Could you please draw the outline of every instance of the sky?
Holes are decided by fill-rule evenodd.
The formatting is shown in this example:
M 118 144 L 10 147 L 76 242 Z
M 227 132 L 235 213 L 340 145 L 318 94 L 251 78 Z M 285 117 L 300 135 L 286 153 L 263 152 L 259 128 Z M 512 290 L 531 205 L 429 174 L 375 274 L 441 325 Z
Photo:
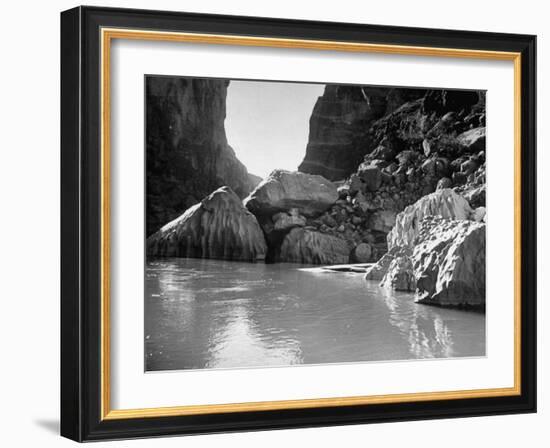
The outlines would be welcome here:
M 264 178 L 276 168 L 294 171 L 304 158 L 309 132 L 309 120 L 316 100 L 324 92 L 324 84 L 312 84 L 258 81 L 231 81 L 228 88 L 225 128 L 229 144 L 233 147 L 239 160 L 246 166 L 249 172 Z

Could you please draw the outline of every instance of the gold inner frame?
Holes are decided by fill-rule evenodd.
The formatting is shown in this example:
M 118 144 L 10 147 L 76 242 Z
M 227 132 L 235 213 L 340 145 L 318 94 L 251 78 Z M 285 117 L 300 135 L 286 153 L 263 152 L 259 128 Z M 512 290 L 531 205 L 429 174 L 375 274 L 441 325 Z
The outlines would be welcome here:
M 130 29 L 101 28 L 101 230 L 101 407 L 101 420 L 192 415 L 235 412 L 295 409 L 357 405 L 508 396 L 521 395 L 521 197 L 521 53 L 505 52 L 362 43 L 224 35 L 150 31 Z M 111 409 L 110 328 L 110 119 L 110 51 L 112 39 L 160 41 L 229 45 L 375 53 L 422 56 L 447 57 L 513 61 L 514 66 L 514 304 L 514 387 L 450 391 L 308 399 L 179 406 L 131 409 Z

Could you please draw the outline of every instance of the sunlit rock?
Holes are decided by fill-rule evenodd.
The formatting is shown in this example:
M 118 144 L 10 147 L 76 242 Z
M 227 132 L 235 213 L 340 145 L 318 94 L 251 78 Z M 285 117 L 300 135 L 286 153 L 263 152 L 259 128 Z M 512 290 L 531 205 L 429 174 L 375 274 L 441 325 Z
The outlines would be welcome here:
M 423 221 L 411 259 L 414 267 L 417 291 L 417 302 L 447 306 L 483 306 L 485 302 L 486 227 L 484 223 L 467 220 L 461 221 L 437 218 L 429 218 Z
M 406 256 L 398 256 L 394 258 L 389 265 L 386 273 L 381 283 L 381 286 L 400 291 L 414 292 L 416 289 L 416 282 L 413 264 L 410 257 Z
M 413 204 L 397 215 L 395 225 L 387 237 L 389 249 L 396 246 L 412 246 L 416 237 L 417 237 L 422 219 L 429 216 L 437 216 L 459 220 L 469 220 L 473 211 L 465 198 L 449 189 L 442 189 L 423 197 Z
M 287 212 L 294 208 L 301 214 L 305 216 L 314 216 L 320 214 L 326 210 L 338 200 L 337 186 L 322 176 L 282 170 L 275 170 L 263 181 L 256 187 L 244 201 L 245 207 L 257 216 L 271 216 L 279 212 Z

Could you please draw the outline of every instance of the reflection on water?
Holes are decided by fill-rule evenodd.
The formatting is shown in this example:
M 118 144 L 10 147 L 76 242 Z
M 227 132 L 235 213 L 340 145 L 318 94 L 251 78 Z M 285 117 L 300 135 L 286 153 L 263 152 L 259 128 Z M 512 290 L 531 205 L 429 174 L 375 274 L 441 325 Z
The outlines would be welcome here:
M 389 291 L 378 286 L 377 282 L 365 281 L 361 274 L 304 269 L 304 265 L 282 264 L 257 264 L 194 259 L 159 259 L 148 262 L 146 269 L 145 324 L 145 354 L 146 370 L 191 369 L 288 365 L 473 356 L 485 355 L 485 314 L 414 304 L 412 294 Z

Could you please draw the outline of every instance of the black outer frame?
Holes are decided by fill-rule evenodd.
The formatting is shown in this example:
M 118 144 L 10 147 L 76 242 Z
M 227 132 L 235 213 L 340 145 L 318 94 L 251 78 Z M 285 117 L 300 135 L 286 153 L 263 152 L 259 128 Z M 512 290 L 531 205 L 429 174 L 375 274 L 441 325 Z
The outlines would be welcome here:
M 293 20 L 92 7 L 78 7 L 61 13 L 61 435 L 77 441 L 83 441 L 221 432 L 308 427 L 394 421 L 536 412 L 536 87 L 536 36 L 524 35 Z M 318 408 L 116 420 L 100 420 L 100 311 L 101 307 L 100 256 L 100 27 L 137 28 L 155 30 L 372 43 L 497 51 L 520 52 L 522 57 L 521 72 L 521 197 L 522 205 L 521 228 L 521 395 L 517 396 Z

